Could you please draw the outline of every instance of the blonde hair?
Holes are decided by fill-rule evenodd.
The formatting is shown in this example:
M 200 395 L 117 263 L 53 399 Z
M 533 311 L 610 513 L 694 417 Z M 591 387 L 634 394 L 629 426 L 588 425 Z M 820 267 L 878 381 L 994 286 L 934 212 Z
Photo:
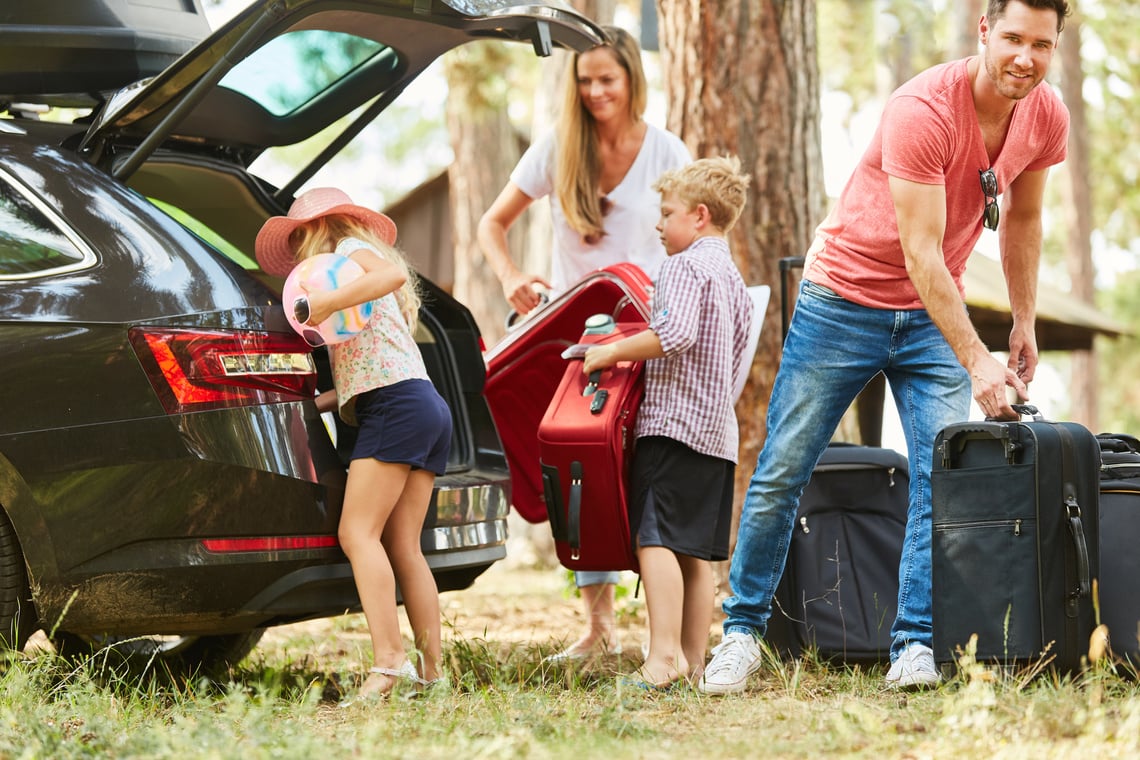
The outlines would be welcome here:
M 297 227 L 291 234 L 289 239 L 298 261 L 323 253 L 333 252 L 341 239 L 349 237 L 357 238 L 372 245 L 384 259 L 395 265 L 404 273 L 406 280 L 403 286 L 395 292 L 397 302 L 411 332 L 415 332 L 421 300 L 417 275 L 410 266 L 402 252 L 378 236 L 371 228 L 351 216 L 334 214 L 319 217 Z
M 731 156 L 698 159 L 683 167 L 663 173 L 653 185 L 653 189 L 664 195 L 671 194 L 684 203 L 692 210 L 702 203 L 708 208 L 712 224 L 722 231 L 727 232 L 735 225 L 746 203 L 750 177 L 742 172 L 739 157 Z
M 563 104 L 556 131 L 556 192 L 568 226 L 585 238 L 599 238 L 604 235 L 602 199 L 599 191 L 601 170 L 594 118 L 582 102 L 578 84 L 577 65 L 581 54 L 575 53 L 570 58 L 565 76 Z M 640 121 L 646 109 L 648 88 L 641 60 L 641 51 L 637 40 L 628 32 L 618 27 L 605 26 L 606 42 L 592 50 L 607 49 L 627 73 L 629 88 L 629 118 L 635 122 Z

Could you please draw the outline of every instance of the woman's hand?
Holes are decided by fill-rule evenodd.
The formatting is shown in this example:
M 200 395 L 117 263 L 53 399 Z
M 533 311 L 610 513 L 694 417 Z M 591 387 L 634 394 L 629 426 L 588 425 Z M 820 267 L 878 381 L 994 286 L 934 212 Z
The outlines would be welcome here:
M 545 279 L 538 276 L 516 272 L 504 279 L 502 283 L 504 295 L 511 307 L 520 315 L 525 315 L 543 302 L 542 295 L 542 290 L 548 290 L 552 287 Z

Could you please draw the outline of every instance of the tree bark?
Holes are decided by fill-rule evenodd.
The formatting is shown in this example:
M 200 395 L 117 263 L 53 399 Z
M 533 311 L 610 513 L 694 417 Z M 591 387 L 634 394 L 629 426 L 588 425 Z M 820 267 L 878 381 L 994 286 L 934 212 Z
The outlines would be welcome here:
M 816 44 L 815 0 L 722 0 L 714 4 L 697 0 L 658 0 L 663 75 L 668 105 L 668 128 L 683 139 L 695 157 L 736 154 L 752 177 L 748 204 L 729 238 L 734 256 L 747 284 L 769 284 L 773 289 L 756 357 L 736 411 L 741 427 L 734 524 L 757 456 L 765 438 L 767 406 L 781 352 L 778 259 L 803 255 L 825 210 L 819 119 L 819 79 Z
M 454 296 L 470 308 L 488 347 L 504 335 L 506 316 L 509 310 L 500 283 L 484 258 L 476 240 L 476 227 L 480 218 L 499 193 L 520 156 L 518 141 L 508 116 L 508 87 L 495 87 L 491 80 L 511 64 L 503 43 L 477 41 L 446 54 L 444 65 L 449 91 L 446 108 L 446 117 L 454 158 L 448 170 L 455 271 Z M 518 259 L 522 234 L 511 236 L 512 256 Z
M 958 0 L 954 5 L 956 35 L 953 50 L 954 58 L 962 58 L 974 55 L 978 52 L 978 24 L 982 15 L 984 15 L 986 8 L 983 0 Z
M 1095 299 L 1095 271 L 1091 253 L 1092 215 L 1092 196 L 1090 184 L 1090 153 L 1085 103 L 1083 96 L 1084 80 L 1080 48 L 1081 20 L 1075 12 L 1067 21 L 1060 47 L 1062 96 L 1070 114 L 1070 130 L 1065 170 L 1069 181 L 1062 187 L 1066 197 L 1066 263 L 1071 283 L 1071 296 L 1085 303 L 1093 304 Z M 1093 430 L 1098 430 L 1098 364 L 1095 346 L 1090 351 L 1074 351 L 1071 357 L 1070 409 L 1069 418 Z

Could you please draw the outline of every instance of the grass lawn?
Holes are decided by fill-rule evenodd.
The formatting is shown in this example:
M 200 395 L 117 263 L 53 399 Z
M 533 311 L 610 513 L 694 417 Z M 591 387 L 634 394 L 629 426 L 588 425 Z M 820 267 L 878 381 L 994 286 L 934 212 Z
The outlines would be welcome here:
M 445 653 L 450 672 L 451 688 L 417 697 L 337 707 L 369 664 L 366 627 L 359 614 L 272 629 L 252 656 L 224 684 L 154 673 L 126 675 L 104 667 L 98 657 L 78 664 L 61 661 L 49 649 L 33 647 L 7 664 L 0 675 L 0 758 L 318 758 L 322 757 L 523 758 L 798 758 L 824 755 L 867 758 L 1132 758 L 1140 756 L 1140 693 L 1135 682 L 1103 665 L 1074 678 L 998 672 L 967 662 L 956 677 L 936 691 L 904 695 L 883 689 L 881 669 L 834 670 L 810 658 L 788 663 L 772 658 L 751 680 L 745 695 L 716 699 L 688 690 L 653 695 L 621 687 L 616 676 L 637 668 L 644 628 L 643 602 L 627 592 L 618 603 L 624 654 L 575 666 L 543 665 L 542 658 L 579 633 L 583 617 L 561 570 L 512 568 L 501 562 L 466 591 L 443 594 Z

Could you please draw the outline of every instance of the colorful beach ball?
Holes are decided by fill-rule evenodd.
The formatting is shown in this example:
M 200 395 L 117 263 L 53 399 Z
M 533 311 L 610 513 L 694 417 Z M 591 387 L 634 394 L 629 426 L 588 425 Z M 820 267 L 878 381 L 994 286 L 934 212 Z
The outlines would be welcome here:
M 336 312 L 327 319 L 316 325 L 305 324 L 297 318 L 306 316 L 302 305 L 298 310 L 297 301 L 307 293 L 333 290 L 349 283 L 361 276 L 364 272 L 360 265 L 348 258 L 330 253 L 322 253 L 304 260 L 293 269 L 285 280 L 282 296 L 285 313 L 291 327 L 312 346 L 329 345 L 339 343 L 349 339 L 362 330 L 371 317 L 373 305 L 371 301 Z

